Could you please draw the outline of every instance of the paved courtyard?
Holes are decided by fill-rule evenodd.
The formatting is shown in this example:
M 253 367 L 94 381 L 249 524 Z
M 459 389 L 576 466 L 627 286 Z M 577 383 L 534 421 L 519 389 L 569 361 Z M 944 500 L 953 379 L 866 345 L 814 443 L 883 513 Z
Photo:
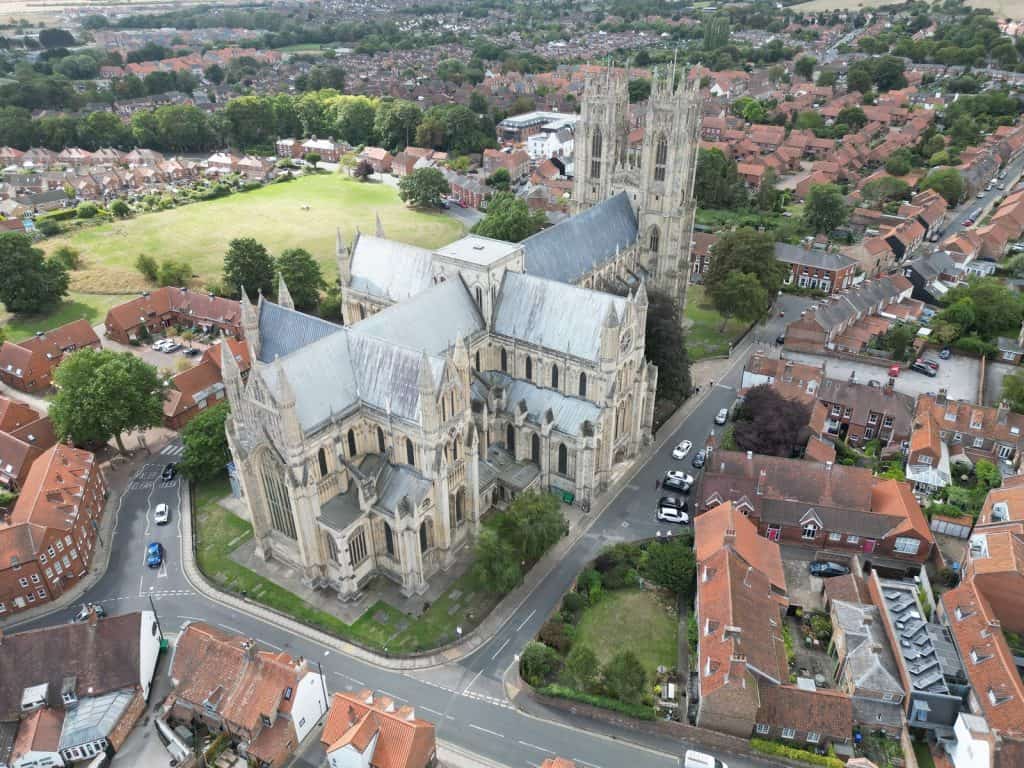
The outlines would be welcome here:
M 941 361 L 938 375 L 933 378 L 916 372 L 903 365 L 895 383 L 895 390 L 913 397 L 929 393 L 937 393 L 939 389 L 945 388 L 950 398 L 976 402 L 978 397 L 979 361 L 973 358 L 954 355 L 951 359 Z M 784 351 L 782 356 L 794 361 L 816 365 L 825 364 L 828 378 L 849 380 L 853 373 L 857 382 L 864 383 L 874 380 L 884 383 L 888 377 L 887 367 L 864 362 L 856 362 L 821 355 Z M 937 359 L 937 354 L 927 356 Z

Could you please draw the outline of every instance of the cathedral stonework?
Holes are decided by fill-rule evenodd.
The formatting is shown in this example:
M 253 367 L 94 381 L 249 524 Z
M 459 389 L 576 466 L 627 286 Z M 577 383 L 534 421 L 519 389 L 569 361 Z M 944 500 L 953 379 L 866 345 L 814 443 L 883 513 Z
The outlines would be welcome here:
M 358 599 L 362 584 L 378 573 L 396 581 L 406 595 L 423 594 L 432 575 L 453 565 L 456 552 L 474 539 L 484 515 L 529 489 L 551 490 L 588 501 L 611 484 L 617 466 L 633 458 L 651 438 L 658 370 L 644 355 L 648 281 L 679 293 L 692 222 L 692 185 L 697 107 L 692 89 L 656 77 L 642 142 L 629 128 L 626 83 L 611 75 L 604 83 L 588 83 L 582 122 L 588 149 L 576 157 L 595 172 L 577 175 L 578 214 L 518 244 L 470 235 L 432 252 L 387 238 L 379 220 L 376 233 L 338 241 L 337 254 L 342 293 L 343 326 L 297 312 L 282 281 L 276 304 L 261 296 L 255 305 L 243 295 L 241 316 L 253 366 L 246 381 L 230 353 L 221 363 L 232 411 L 227 427 L 229 444 L 259 553 L 294 567 L 311 586 L 334 589 L 341 600 Z

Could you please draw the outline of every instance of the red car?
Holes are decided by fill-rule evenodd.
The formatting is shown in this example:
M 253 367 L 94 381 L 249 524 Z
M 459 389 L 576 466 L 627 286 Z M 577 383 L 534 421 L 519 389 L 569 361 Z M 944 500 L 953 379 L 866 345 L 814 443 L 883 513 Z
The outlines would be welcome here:
M 892 365 L 889 369 L 889 377 L 898 377 L 900 372 L 900 365 Z

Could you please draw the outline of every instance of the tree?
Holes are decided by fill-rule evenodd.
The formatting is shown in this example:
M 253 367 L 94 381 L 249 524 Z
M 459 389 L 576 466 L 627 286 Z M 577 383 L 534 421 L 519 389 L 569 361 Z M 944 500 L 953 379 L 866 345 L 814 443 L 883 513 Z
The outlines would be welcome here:
M 836 118 L 836 123 L 846 124 L 853 131 L 857 131 L 864 127 L 867 123 L 867 118 L 862 108 L 855 106 L 842 108 Z
M 790 457 L 806 442 L 811 414 L 811 406 L 795 399 L 787 399 L 769 385 L 760 385 L 750 389 L 735 415 L 733 430 L 733 436 L 738 448 L 768 455 Z
M 777 177 L 775 170 L 769 167 L 765 171 L 758 189 L 753 201 L 759 211 L 770 212 L 775 210 L 775 206 L 779 199 L 779 192 L 775 188 Z
M 703 23 L 703 50 L 713 52 L 725 47 L 728 43 L 730 34 L 730 20 L 728 16 L 724 14 L 718 14 Z
M 637 103 L 645 101 L 649 98 L 651 90 L 651 80 L 646 78 L 640 78 L 636 79 L 631 79 L 628 83 L 629 103 Z
M 423 116 L 422 111 L 415 103 L 403 100 L 381 101 L 377 109 L 374 124 L 374 130 L 380 144 L 389 150 L 394 151 L 403 148 L 411 142 L 415 136 L 417 128 Z
M 417 207 L 428 208 L 439 208 L 442 201 L 442 196 L 450 193 L 450 187 L 442 172 L 438 168 L 426 167 L 417 169 L 410 174 L 401 178 L 399 182 L 399 195 L 402 200 Z
M 49 414 L 61 439 L 69 436 L 78 445 L 98 445 L 114 438 L 120 452 L 126 451 L 121 436 L 124 431 L 147 428 L 160 425 L 163 419 L 162 388 L 156 369 L 131 353 L 84 348 L 67 357 L 56 370 L 54 377 L 57 393 L 51 403 Z
M 851 91 L 857 91 L 864 93 L 872 89 L 873 81 L 870 72 L 865 68 L 854 65 L 849 70 L 847 76 L 847 88 Z
M 543 687 L 554 680 L 561 665 L 561 659 L 556 651 L 540 642 L 530 642 L 525 647 L 520 658 L 520 673 L 525 681 L 533 687 Z
M 275 266 L 272 258 L 264 246 L 252 238 L 235 238 L 230 241 L 224 264 L 224 286 L 231 296 L 237 298 L 241 296 L 242 287 L 253 297 L 260 292 L 267 296 L 271 296 L 275 285 Z
M 979 459 L 975 465 L 974 472 L 978 485 L 978 490 L 984 493 L 994 489 L 999 488 L 1002 484 L 1002 474 L 998 467 L 993 463 L 985 459 Z
M 515 498 L 505 514 L 506 525 L 501 526 L 509 541 L 517 550 L 520 557 L 527 562 L 533 562 L 537 560 L 567 532 L 567 524 L 557 497 L 550 493 L 524 492 Z
M 1013 411 L 1017 413 L 1024 413 L 1024 370 L 1018 369 L 1003 378 L 1001 394 L 1002 399 L 1008 403 Z
M 159 274 L 159 265 L 154 257 L 144 254 L 140 254 L 135 261 L 135 267 L 146 279 L 152 282 L 156 282 Z
M 635 654 L 628 649 L 617 653 L 603 669 L 604 683 L 613 697 L 626 702 L 639 703 L 644 695 L 646 686 L 646 674 Z
M 315 152 L 308 152 L 304 154 L 303 158 L 305 162 L 312 166 L 314 170 L 316 169 L 318 164 L 322 159 L 320 154 Z
M 821 87 L 833 87 L 837 80 L 837 73 L 833 70 L 823 70 L 819 72 L 816 84 Z
M 705 278 L 705 285 L 708 292 L 713 291 L 717 285 L 723 283 L 732 272 L 742 272 L 756 275 L 759 281 L 769 297 L 773 297 L 780 288 L 787 269 L 775 259 L 775 239 L 771 232 L 758 232 L 750 228 L 742 228 L 737 230 L 723 234 L 712 247 L 712 260 Z
M 794 63 L 794 72 L 799 76 L 809 81 L 812 80 L 814 68 L 817 62 L 816 58 L 809 56 L 802 56 Z
M 45 28 L 39 31 L 39 42 L 43 47 L 48 49 L 59 48 L 68 48 L 76 45 L 76 41 L 73 35 L 67 30 L 56 28 Z
M 374 172 L 374 166 L 366 159 L 361 159 L 355 167 L 352 173 L 353 176 L 363 182 L 364 182 L 372 176 Z
M 114 199 L 109 205 L 110 213 L 120 218 L 127 218 L 131 213 L 131 209 L 125 201 L 121 199 Z
M 910 187 L 906 182 L 893 176 L 883 176 L 865 184 L 862 190 L 862 196 L 867 201 L 875 203 L 882 203 L 894 200 L 904 199 L 909 195 Z
M 842 192 L 836 184 L 819 184 L 812 185 L 805 202 L 805 208 L 803 220 L 805 225 L 814 232 L 827 234 L 846 223 L 849 215 L 849 210 L 846 204 Z
M 562 672 L 563 678 L 568 685 L 580 691 L 587 692 L 593 690 L 600 671 L 598 659 L 592 650 L 582 643 L 576 643 L 571 649 L 566 659 Z
M 912 160 L 910 152 L 905 148 L 901 148 L 892 153 L 886 161 L 885 166 L 886 171 L 893 176 L 904 176 L 911 170 L 912 164 Z
M 511 184 L 511 177 L 507 168 L 502 167 L 497 169 L 487 177 L 485 181 L 486 185 L 494 188 L 500 191 L 508 191 Z
M 489 203 L 486 215 L 472 227 L 472 232 L 486 237 L 513 242 L 519 242 L 539 231 L 548 221 L 543 211 L 530 209 L 524 200 L 515 196 L 508 192 L 500 192 L 495 194 Z
M 716 283 L 713 290 L 709 286 L 708 291 L 714 307 L 723 315 L 722 332 L 724 332 L 728 320 L 734 317 L 747 322 L 752 322 L 760 318 L 765 312 L 769 304 L 768 294 L 755 274 L 733 271 L 723 281 Z
M 50 259 L 59 264 L 66 270 L 78 270 L 81 266 L 81 253 L 76 249 L 66 244 L 59 247 L 51 254 Z
M 669 541 L 655 542 L 648 546 L 641 561 L 641 574 L 648 580 L 683 597 L 688 601 L 692 598 L 696 585 L 695 579 L 696 565 L 691 536 L 687 533 Z
M 93 202 L 83 202 L 78 205 L 76 209 L 76 218 L 83 219 L 88 219 L 95 218 L 98 213 L 98 207 Z
M 823 116 L 815 111 L 809 110 L 798 113 L 794 122 L 794 127 L 799 130 L 806 130 L 819 131 L 825 128 L 825 121 Z
M 49 309 L 61 300 L 68 293 L 69 279 L 67 271 L 58 261 L 45 259 L 42 250 L 33 247 L 31 239 L 24 233 L 7 232 L 0 235 L 0 299 L 11 313 L 39 313 Z
M 325 285 L 319 264 L 309 252 L 301 248 L 294 248 L 283 251 L 276 261 L 276 267 L 281 279 L 283 279 L 288 288 L 296 309 L 304 311 L 314 311 L 319 303 L 319 292 Z
M 185 448 L 177 468 L 187 477 L 195 481 L 201 481 L 215 477 L 220 474 L 231 460 L 225 429 L 226 420 L 229 414 L 229 406 L 226 401 L 222 401 L 200 412 L 187 423 L 180 433 Z
M 160 265 L 158 272 L 157 281 L 161 286 L 171 286 L 186 287 L 192 275 L 191 267 L 189 263 L 181 260 L 165 259 Z
M 999 335 L 1019 329 L 1024 311 L 1024 300 L 1018 292 L 1004 284 L 998 278 L 972 278 L 967 285 L 956 286 L 947 295 L 947 307 L 934 319 L 957 327 L 960 337 L 971 333 L 983 340 L 993 340 Z
M 203 70 L 204 77 L 210 82 L 216 85 L 220 85 L 224 81 L 225 73 L 222 67 L 217 64 L 213 64 Z
M 485 589 L 496 594 L 505 594 L 518 586 L 522 578 L 522 571 L 519 559 L 512 545 L 501 536 L 494 524 L 483 526 L 475 547 L 474 575 Z
M 963 196 L 965 188 L 963 177 L 956 168 L 943 168 L 931 171 L 921 184 L 921 190 L 933 189 L 945 198 L 951 207 L 956 205 Z
M 905 324 L 900 324 L 895 326 L 884 335 L 883 340 L 885 347 L 892 352 L 894 361 L 904 360 L 916 334 L 914 329 L 911 325 Z
M 341 96 L 336 109 L 336 119 L 337 135 L 353 146 L 365 145 L 372 140 L 377 107 L 376 102 L 364 96 Z
M 738 176 L 736 161 L 728 158 L 719 149 L 699 149 L 695 183 L 695 194 L 698 205 L 704 208 L 732 208 L 746 195 Z

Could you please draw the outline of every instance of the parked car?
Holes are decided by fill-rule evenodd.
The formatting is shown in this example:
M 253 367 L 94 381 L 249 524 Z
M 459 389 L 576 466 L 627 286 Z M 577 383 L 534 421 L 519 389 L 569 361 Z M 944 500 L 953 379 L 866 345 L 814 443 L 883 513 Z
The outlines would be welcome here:
M 176 342 L 172 341 L 169 343 L 164 345 L 161 349 L 162 352 L 168 353 L 172 353 L 180 349 L 181 349 L 181 345 Z
M 927 358 L 922 358 L 919 360 L 937 372 L 939 370 L 940 366 L 939 362 L 935 360 Z
M 670 490 L 685 494 L 689 493 L 692 487 L 692 482 L 688 483 L 678 479 L 667 477 L 662 483 L 662 488 L 666 490 Z
M 729 413 L 727 408 L 721 408 L 718 412 L 714 420 L 716 425 L 723 425 L 727 423 Z
M 671 522 L 682 524 L 688 524 L 690 520 L 688 512 L 688 506 L 685 501 L 672 496 L 667 496 L 660 499 L 656 516 L 659 521 Z
M 73 622 L 80 623 L 87 621 L 92 611 L 95 611 L 97 617 L 102 618 L 106 617 L 106 612 L 102 605 L 95 603 L 83 603 L 80 610 L 75 616 Z
M 198 348 L 192 347 L 188 347 L 181 350 L 182 355 L 189 357 L 196 356 L 202 353 Z
M 673 449 L 672 455 L 674 459 L 681 460 L 685 458 L 689 453 L 692 447 L 692 442 L 688 440 L 684 440 Z
M 777 344 L 781 345 L 785 343 L 785 333 L 782 333 L 777 336 L 776 341 Z
M 169 521 L 169 507 L 166 503 L 161 503 L 156 506 L 154 513 L 154 522 L 158 525 L 166 525 Z
M 930 377 L 934 377 L 937 375 L 937 371 L 923 361 L 918 360 L 910 365 L 910 369 L 914 371 Z
M 678 480 L 684 483 L 692 485 L 695 481 L 693 476 L 682 471 L 676 470 L 670 470 L 665 473 L 665 478 Z
M 152 345 L 152 349 L 159 351 L 165 351 L 168 346 L 175 343 L 172 339 L 166 338 L 157 341 Z
M 945 347 L 940 350 L 939 355 L 940 359 L 947 360 L 951 358 L 952 352 L 949 347 Z
M 715 757 L 695 750 L 686 750 L 683 762 L 683 768 L 728 768 L 727 764 Z
M 174 479 L 176 475 L 176 463 L 167 463 L 164 467 L 161 473 L 161 479 L 164 481 L 170 481 Z
M 900 370 L 900 365 L 891 365 L 889 369 L 888 375 L 894 378 L 899 376 Z
M 703 467 L 706 461 L 707 453 L 705 449 L 701 449 L 697 454 L 695 454 L 691 462 L 693 467 L 698 469 Z
M 826 578 L 850 574 L 850 567 L 833 561 L 813 561 L 809 563 L 809 571 L 811 575 Z
M 161 566 L 163 562 L 163 546 L 158 542 L 152 542 L 147 546 L 146 553 L 146 565 L 150 568 L 157 568 Z

